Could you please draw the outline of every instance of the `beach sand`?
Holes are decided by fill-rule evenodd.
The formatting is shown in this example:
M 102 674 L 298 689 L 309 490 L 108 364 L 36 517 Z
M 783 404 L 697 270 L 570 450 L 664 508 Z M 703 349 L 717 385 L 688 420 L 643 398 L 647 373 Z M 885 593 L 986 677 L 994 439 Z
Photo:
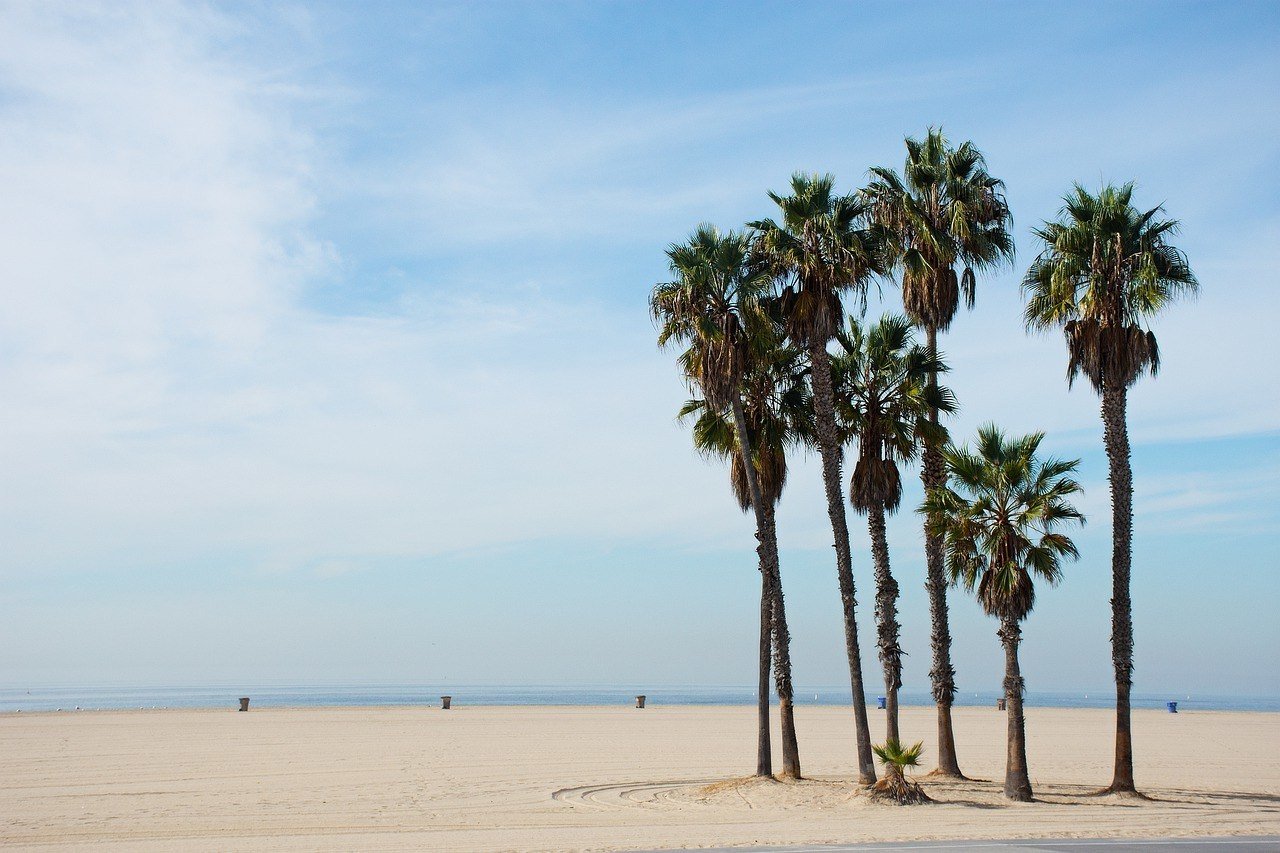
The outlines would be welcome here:
M 959 708 L 954 713 L 961 768 L 981 782 L 924 784 L 937 804 L 904 808 L 867 802 L 852 786 L 853 716 L 845 707 L 799 707 L 796 712 L 804 770 L 811 779 L 797 784 L 758 782 L 715 784 L 747 775 L 754 768 L 754 709 L 747 707 L 567 707 L 467 707 L 461 695 L 453 710 L 388 708 L 30 713 L 0 715 L 0 848 L 86 847 L 127 850 L 577 850 L 851 842 L 908 839 L 1280 834 L 1280 714 L 1134 712 L 1138 781 L 1151 800 L 1089 795 L 1110 780 L 1111 712 L 1099 710 L 1028 709 L 1029 761 L 1038 803 L 1012 804 L 1000 797 L 1006 716 L 991 708 Z M 925 740 L 927 770 L 935 728 L 932 708 L 907 708 L 901 717 L 904 741 Z M 872 710 L 873 736 L 881 737 L 881 712 Z

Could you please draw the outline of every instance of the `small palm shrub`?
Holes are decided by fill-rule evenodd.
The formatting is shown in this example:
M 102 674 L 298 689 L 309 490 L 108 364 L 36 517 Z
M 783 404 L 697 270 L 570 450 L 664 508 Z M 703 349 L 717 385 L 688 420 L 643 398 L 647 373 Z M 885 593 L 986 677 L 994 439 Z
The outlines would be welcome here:
M 922 741 L 908 747 L 891 738 L 881 745 L 873 745 L 873 751 L 884 767 L 885 776 L 869 790 L 873 799 L 901 805 L 919 804 L 931 801 L 919 784 L 907 778 L 905 774 L 905 768 L 919 766 L 923 747 Z

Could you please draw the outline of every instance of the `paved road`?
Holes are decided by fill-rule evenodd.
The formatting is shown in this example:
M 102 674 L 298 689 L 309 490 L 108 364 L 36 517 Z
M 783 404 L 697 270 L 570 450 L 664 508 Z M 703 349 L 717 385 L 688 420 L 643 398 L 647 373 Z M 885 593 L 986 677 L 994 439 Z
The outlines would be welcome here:
M 1280 853 L 1280 836 L 1259 837 L 1152 839 L 1042 839 L 995 841 L 988 840 L 895 842 L 846 845 L 825 845 L 737 848 L 721 848 L 699 853 L 833 853 L 845 851 L 940 851 L 963 851 L 967 853 L 1083 853 L 1219 853 Z

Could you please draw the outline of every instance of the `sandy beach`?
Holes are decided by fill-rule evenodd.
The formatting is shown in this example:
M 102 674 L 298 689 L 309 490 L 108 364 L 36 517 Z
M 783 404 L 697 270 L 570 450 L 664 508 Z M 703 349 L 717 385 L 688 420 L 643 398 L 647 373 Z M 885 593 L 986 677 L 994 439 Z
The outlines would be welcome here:
M 1110 714 L 1105 711 L 1032 708 L 1028 714 L 1029 756 L 1038 802 L 1014 805 L 1001 799 L 1005 715 L 989 709 L 958 708 L 955 719 L 963 769 L 983 782 L 925 785 L 936 804 L 906 809 L 865 802 L 849 782 L 853 729 L 846 707 L 803 707 L 796 711 L 807 780 L 799 783 L 735 782 L 753 767 L 753 709 L 746 707 L 465 707 L 450 710 L 394 708 L 28 713 L 0 716 L 0 748 L 5 770 L 0 786 L 0 847 L 88 847 L 124 850 L 305 849 L 569 850 L 988 837 L 1280 834 L 1280 715 L 1260 713 L 1135 713 L 1140 786 L 1152 796 L 1147 802 L 1089 795 L 1109 778 Z M 912 707 L 903 713 L 904 737 L 930 741 L 932 710 Z

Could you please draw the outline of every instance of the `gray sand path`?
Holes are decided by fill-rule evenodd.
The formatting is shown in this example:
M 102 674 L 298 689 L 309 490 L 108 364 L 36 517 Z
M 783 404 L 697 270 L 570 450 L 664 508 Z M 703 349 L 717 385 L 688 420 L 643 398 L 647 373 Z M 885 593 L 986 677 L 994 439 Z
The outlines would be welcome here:
M 845 845 L 826 845 L 718 848 L 700 851 L 704 853 L 838 853 L 845 851 L 962 851 L 966 853 L 1078 853 L 1214 853 L 1280 853 L 1280 836 L 1262 837 L 1139 839 L 1048 839 L 888 842 Z

